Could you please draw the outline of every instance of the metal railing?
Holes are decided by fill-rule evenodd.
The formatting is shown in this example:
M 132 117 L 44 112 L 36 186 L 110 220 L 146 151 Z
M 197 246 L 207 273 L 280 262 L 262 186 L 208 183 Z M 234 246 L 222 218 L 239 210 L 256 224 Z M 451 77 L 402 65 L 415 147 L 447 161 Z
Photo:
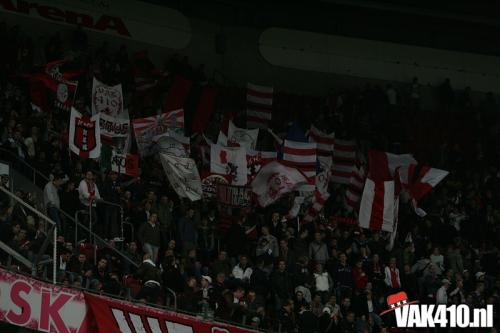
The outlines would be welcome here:
M 78 218 L 79 214 L 78 213 L 82 214 L 82 212 L 88 213 L 83 210 L 81 211 L 77 211 L 74 218 L 60 208 L 57 210 L 66 218 L 73 222 L 75 229 L 75 246 L 79 243 L 77 229 L 80 228 L 87 232 L 91 235 L 91 238 L 96 244 L 90 243 L 94 245 L 94 261 L 96 260 L 95 251 L 97 250 L 97 241 L 101 245 L 105 246 L 110 249 L 121 257 L 135 267 L 138 267 L 138 264 L 136 263 L 125 254 L 121 251 L 117 249 L 112 246 L 105 240 L 96 234 L 92 232 L 91 228 L 87 227 L 79 222 Z
M 1 155 L 5 157 L 5 155 L 9 156 L 11 162 L 15 163 L 19 163 L 30 172 L 26 172 L 32 177 L 32 182 L 36 184 L 37 176 L 41 178 L 46 182 L 50 181 L 49 180 L 49 176 L 46 175 L 41 172 L 32 166 L 27 162 L 21 158 L 16 154 L 6 148 L 0 147 L 0 151 Z
M 57 275 L 57 262 L 58 264 L 57 255 L 57 234 L 58 232 L 57 227 L 57 223 L 37 210 L 20 198 L 8 190 L 0 186 L 0 191 L 12 198 L 16 202 L 20 204 L 33 213 L 41 219 L 52 225 L 53 243 L 53 283 L 56 283 Z M 40 252 L 36 259 L 33 265 L 33 273 L 36 269 L 36 266 L 37 265 L 40 257 Z M 48 245 L 49 237 L 47 237 L 46 241 L 42 247 L 43 248 Z

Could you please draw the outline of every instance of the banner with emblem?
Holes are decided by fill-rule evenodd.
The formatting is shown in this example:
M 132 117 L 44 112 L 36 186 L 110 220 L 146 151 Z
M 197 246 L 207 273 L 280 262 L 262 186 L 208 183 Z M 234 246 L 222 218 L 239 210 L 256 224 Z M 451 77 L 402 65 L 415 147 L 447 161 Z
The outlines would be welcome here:
M 232 185 L 237 185 L 242 186 L 247 184 L 247 167 L 246 150 L 241 147 L 226 147 L 216 144 L 211 144 L 210 163 L 210 171 L 213 173 L 227 176 L 229 178 Z
M 92 114 L 94 115 L 98 113 L 105 114 L 112 117 L 116 117 L 122 114 L 124 110 L 123 106 L 123 102 L 122 85 L 120 84 L 112 86 L 109 86 L 101 82 L 94 77 L 93 79 L 92 96 Z
M 74 104 L 78 83 L 77 81 L 57 80 L 56 97 L 54 101 L 54 106 L 59 109 L 65 111 L 70 111 Z
M 92 116 L 83 115 L 74 108 L 71 109 L 69 136 L 69 146 L 71 151 L 83 158 L 93 158 L 91 159 L 99 158 L 101 151 L 100 126 L 99 125 L 99 114 Z
M 202 186 L 200 176 L 195 161 L 190 158 L 180 157 L 159 153 L 163 168 L 172 187 L 181 198 L 187 198 L 192 201 L 200 200 L 202 197 Z
M 321 193 L 328 193 L 328 187 L 331 176 L 332 158 L 331 156 L 318 156 L 319 168 L 317 172 L 315 185 L 317 190 Z
M 304 174 L 298 170 L 294 168 L 286 166 L 277 161 L 273 161 L 264 166 L 257 175 L 251 184 L 252 190 L 257 196 L 259 204 L 263 207 L 265 207 L 271 204 L 287 193 L 293 191 L 298 186 L 302 184 L 306 184 L 308 181 Z
M 139 176 L 139 159 L 138 155 L 123 153 L 113 150 L 111 157 L 111 170 L 113 171 L 133 177 Z

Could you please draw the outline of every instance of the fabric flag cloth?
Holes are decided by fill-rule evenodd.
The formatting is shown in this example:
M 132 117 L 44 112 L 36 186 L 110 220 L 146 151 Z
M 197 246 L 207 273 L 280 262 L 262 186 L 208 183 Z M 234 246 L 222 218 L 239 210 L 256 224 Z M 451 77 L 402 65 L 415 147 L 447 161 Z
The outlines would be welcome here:
M 197 133 L 201 132 L 206 129 L 210 118 L 214 112 L 215 108 L 218 91 L 216 88 L 206 86 L 202 88 L 201 95 L 197 106 L 195 116 L 193 119 L 191 131 L 193 133 Z
M 213 173 L 228 176 L 232 185 L 243 186 L 247 184 L 247 174 L 248 172 L 247 167 L 246 150 L 241 147 L 225 147 L 218 144 L 211 144 L 210 163 L 210 171 Z
M 320 156 L 331 156 L 334 148 L 335 139 L 335 135 L 333 132 L 329 134 L 322 132 L 314 126 L 312 124 L 309 133 L 309 142 L 317 142 L 317 154 Z
M 307 213 L 301 221 L 302 225 L 310 223 L 314 221 L 314 220 L 319 214 L 323 208 L 330 195 L 328 192 L 322 193 L 319 191 L 315 191 L 314 194 L 311 207 L 309 208 Z
M 368 154 L 369 172 L 368 177 L 373 179 L 377 181 L 390 180 L 394 179 L 395 172 L 399 167 L 403 167 L 407 166 L 411 164 L 418 164 L 411 154 L 395 154 L 374 150 L 370 150 Z
M 255 149 L 257 142 L 259 132 L 259 128 L 253 129 L 245 129 L 235 126 L 233 122 L 229 121 L 228 131 L 227 138 L 227 144 L 230 146 L 240 147 L 238 146 L 244 147 L 248 149 Z
M 316 190 L 320 192 L 320 193 L 324 193 L 328 192 L 328 187 L 331 176 L 332 156 L 318 156 L 319 168 L 315 180 Z
M 273 87 L 260 86 L 255 84 L 247 83 L 247 128 L 267 128 L 269 123 L 272 118 L 273 92 L 274 91 Z
M 401 185 L 399 172 L 399 168 L 416 162 L 414 158 L 409 154 L 398 155 L 379 151 L 371 150 L 369 153 L 369 170 L 361 200 L 359 215 L 359 225 L 364 228 L 394 232 L 395 226 L 395 221 L 397 221 L 398 213 L 399 194 L 401 189 Z
M 284 165 L 296 168 L 302 172 L 307 177 L 309 184 L 314 185 L 317 167 L 316 143 L 302 142 L 298 142 L 289 140 L 285 140 L 283 150 L 283 163 Z
M 158 142 L 159 152 L 169 155 L 172 155 L 180 157 L 190 157 L 190 138 L 176 134 L 175 132 L 167 131 L 167 134 L 159 137 Z
M 168 112 L 179 109 L 183 109 L 187 98 L 191 89 L 193 85 L 193 82 L 179 75 L 178 74 L 175 78 L 173 83 L 169 90 L 166 100 L 164 111 Z
M 138 155 L 131 154 L 121 153 L 113 149 L 111 157 L 111 170 L 113 171 L 133 177 L 139 176 L 139 159 Z
M 259 205 L 265 207 L 271 204 L 287 193 L 293 191 L 296 186 L 307 183 L 307 179 L 299 170 L 284 165 L 277 161 L 273 161 L 263 167 L 251 183 L 252 191 L 256 194 Z
M 157 150 L 157 142 L 162 135 L 166 135 L 168 130 L 170 130 L 183 135 L 184 133 L 183 129 L 184 125 L 184 114 L 182 109 L 170 112 L 160 114 L 160 115 L 143 118 L 134 119 L 132 122 L 137 143 L 138 148 L 141 156 L 148 156 L 154 154 Z
M 343 184 L 349 184 L 352 173 L 354 171 L 356 162 L 356 145 L 355 141 L 347 140 L 335 139 L 335 142 L 333 152 L 332 179 L 333 182 Z
M 83 158 L 93 158 L 91 159 L 99 158 L 101 150 L 100 128 L 99 123 L 99 114 L 90 117 L 81 115 L 76 109 L 72 108 L 70 117 L 69 140 L 69 146 L 71 151 Z
M 346 208 L 350 211 L 357 210 L 359 205 L 360 199 L 363 192 L 365 182 L 366 178 L 366 174 L 365 169 L 361 166 L 356 166 L 351 176 L 349 184 L 345 194 L 345 198 Z
M 449 174 L 449 172 L 444 170 L 433 168 L 426 166 L 419 167 L 418 165 L 410 164 L 410 165 L 402 167 L 398 170 L 403 188 L 408 191 L 412 199 L 413 199 L 417 202 L 419 201 Z
M 160 153 L 160 157 L 163 168 L 171 185 L 178 195 L 183 198 L 187 198 L 192 201 L 200 200 L 202 197 L 202 186 L 200 176 L 197 169 L 196 163 L 193 159 L 164 154 Z
M 358 220 L 361 227 L 373 230 L 381 230 L 393 233 L 394 229 L 395 216 L 397 216 L 395 201 L 395 183 L 393 180 L 383 181 L 375 181 L 367 177 L 365 184 L 361 201 Z
M 252 181 L 258 173 L 262 167 L 271 162 L 277 160 L 277 152 L 267 151 L 258 151 L 247 149 L 246 152 L 247 165 L 248 175 L 248 184 Z
M 112 117 L 116 117 L 122 114 L 124 110 L 123 104 L 123 100 L 122 85 L 120 84 L 112 86 L 109 86 L 101 82 L 94 77 L 93 79 L 92 96 L 92 114 L 102 113 Z
M 128 113 L 127 111 L 126 118 L 122 112 L 122 117 L 111 116 L 104 113 L 100 113 L 100 129 L 101 137 L 103 140 L 110 140 L 114 138 L 125 138 L 129 135 L 130 127 L 130 121 L 128 117 Z
M 289 220 L 293 219 L 297 217 L 300 211 L 300 209 L 303 203 L 305 198 L 302 196 L 296 196 L 294 199 L 293 204 L 289 211 L 285 216 L 286 219 Z

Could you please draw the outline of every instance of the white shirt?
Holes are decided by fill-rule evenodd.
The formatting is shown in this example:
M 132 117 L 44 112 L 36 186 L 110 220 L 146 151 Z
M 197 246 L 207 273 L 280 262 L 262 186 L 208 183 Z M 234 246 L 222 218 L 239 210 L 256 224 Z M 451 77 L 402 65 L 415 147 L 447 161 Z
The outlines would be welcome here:
M 233 277 L 237 279 L 244 280 L 249 280 L 253 272 L 252 268 L 248 267 L 244 270 L 241 268 L 239 264 L 233 268 L 232 273 Z
M 436 303 L 439 304 L 447 304 L 447 292 L 445 287 L 443 286 L 437 290 L 436 297 Z
M 326 272 L 322 272 L 324 273 L 314 273 L 315 282 L 317 291 L 327 291 L 329 290 L 329 286 L 328 273 Z
M 60 200 L 56 186 L 54 185 L 52 181 L 50 181 L 45 185 L 43 195 L 44 200 L 44 204 L 46 207 L 49 206 L 54 206 L 58 208 L 60 207 Z
M 83 205 L 88 207 L 90 204 L 91 199 L 101 199 L 97 185 L 94 182 L 94 190 L 95 190 L 93 198 L 91 198 L 87 184 L 86 180 L 84 178 L 80 183 L 78 188 L 79 196 L 80 201 Z M 95 205 L 95 201 L 94 204 L 92 205 Z

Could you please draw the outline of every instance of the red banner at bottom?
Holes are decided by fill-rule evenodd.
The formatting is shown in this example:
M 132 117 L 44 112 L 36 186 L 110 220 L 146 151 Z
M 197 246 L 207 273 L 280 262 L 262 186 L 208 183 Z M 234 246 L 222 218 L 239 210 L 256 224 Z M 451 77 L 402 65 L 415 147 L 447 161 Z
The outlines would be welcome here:
M 141 305 L 134 304 L 106 297 L 89 294 L 85 294 L 85 298 L 95 320 L 100 333 L 130 333 L 134 332 L 175 333 L 249 333 L 253 331 L 226 324 L 201 320 L 194 317 Z

